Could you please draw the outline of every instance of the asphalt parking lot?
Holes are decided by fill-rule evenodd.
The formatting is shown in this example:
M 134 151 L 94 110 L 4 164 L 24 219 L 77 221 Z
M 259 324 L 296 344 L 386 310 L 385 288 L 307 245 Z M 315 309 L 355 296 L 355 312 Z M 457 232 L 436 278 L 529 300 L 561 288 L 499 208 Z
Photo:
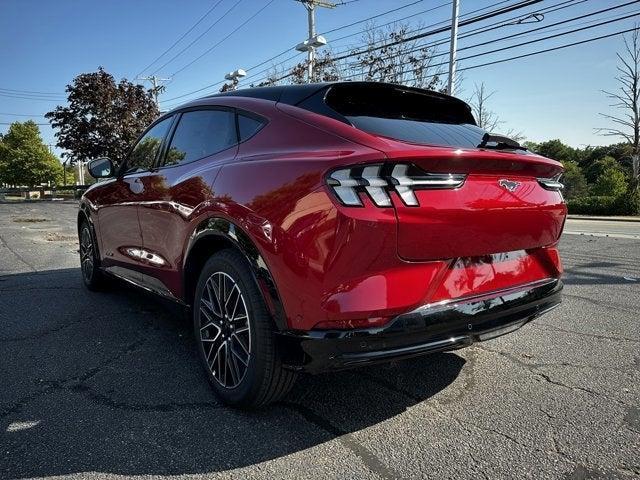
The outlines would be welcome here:
M 564 302 L 561 307 L 513 334 L 460 351 L 352 371 L 301 378 L 285 402 L 253 414 L 223 407 L 212 394 L 197 359 L 190 327 L 173 306 L 132 288 L 117 285 L 102 294 L 83 290 L 77 263 L 74 203 L 0 204 L 0 478 L 54 477 L 105 478 L 117 476 L 267 478 L 639 478 L 640 467 L 640 239 L 567 234 L 560 243 L 566 270 Z

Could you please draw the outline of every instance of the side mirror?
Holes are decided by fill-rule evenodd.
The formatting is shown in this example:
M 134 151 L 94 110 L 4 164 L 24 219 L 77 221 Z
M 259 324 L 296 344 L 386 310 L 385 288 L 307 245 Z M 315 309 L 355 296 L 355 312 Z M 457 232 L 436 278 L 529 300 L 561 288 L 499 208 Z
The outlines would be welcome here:
M 105 157 L 92 160 L 88 163 L 88 170 L 91 176 L 97 179 L 113 177 L 115 173 L 115 168 L 113 163 L 110 159 Z

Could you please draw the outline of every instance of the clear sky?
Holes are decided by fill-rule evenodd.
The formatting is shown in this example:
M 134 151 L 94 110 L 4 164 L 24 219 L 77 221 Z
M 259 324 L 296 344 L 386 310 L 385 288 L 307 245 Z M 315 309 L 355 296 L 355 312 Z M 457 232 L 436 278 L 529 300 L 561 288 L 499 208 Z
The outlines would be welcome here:
M 64 86 L 77 74 L 94 71 L 101 65 L 117 78 L 132 79 L 169 47 L 212 7 L 218 5 L 171 50 L 144 73 L 173 77 L 161 99 L 162 108 L 172 107 L 199 94 L 171 100 L 175 97 L 221 81 L 226 72 L 239 68 L 246 69 L 286 50 L 290 52 L 257 69 L 247 71 L 251 75 L 294 54 L 292 47 L 307 36 L 307 21 L 305 7 L 293 0 L 119 0 L 1 0 L 0 18 L 0 132 L 6 131 L 8 122 L 31 118 L 39 123 L 47 121 L 41 115 L 63 101 Z M 468 100 L 475 83 L 485 82 L 487 89 L 496 92 L 489 105 L 504 121 L 504 127 L 522 131 L 529 140 L 536 141 L 558 138 L 574 146 L 612 143 L 611 139 L 597 135 L 593 129 L 608 125 L 598 112 L 615 113 L 600 90 L 615 90 L 616 52 L 622 49 L 622 36 L 616 37 L 514 61 L 465 71 L 459 96 Z M 378 25 L 409 16 L 404 22 L 416 28 L 450 20 L 451 4 L 445 0 L 345 0 L 345 4 L 333 9 L 318 9 L 317 31 L 325 32 L 404 5 L 411 5 L 375 19 Z M 587 30 L 459 62 L 460 68 L 518 55 L 631 28 L 639 19 L 640 3 L 633 4 L 526 36 L 460 51 L 459 58 L 527 41 L 635 13 L 634 17 Z M 537 4 L 484 22 L 460 28 L 460 36 L 475 27 L 559 5 L 569 6 L 545 15 L 541 23 L 512 25 L 459 41 L 461 48 L 621 4 L 628 1 L 602 0 L 546 0 Z M 358 45 L 364 23 L 325 34 L 334 52 Z M 515 4 L 518 0 L 460 0 L 461 14 L 499 3 L 495 8 Z M 14 90 L 45 92 L 47 97 L 15 98 L 23 94 Z M 52 128 L 41 126 L 46 143 L 55 143 Z M 224 41 L 225 37 L 263 7 L 262 11 Z M 428 38 L 432 41 L 448 38 L 445 33 Z M 343 40 L 334 40 L 349 34 L 356 34 Z M 201 93 L 217 91 L 215 86 Z

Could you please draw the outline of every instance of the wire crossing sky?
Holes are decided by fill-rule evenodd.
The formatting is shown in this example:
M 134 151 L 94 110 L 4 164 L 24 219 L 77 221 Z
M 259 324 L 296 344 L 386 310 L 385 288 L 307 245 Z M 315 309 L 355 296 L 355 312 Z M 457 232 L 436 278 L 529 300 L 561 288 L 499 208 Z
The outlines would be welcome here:
M 65 101 L 65 87 L 77 74 L 94 71 L 101 65 L 118 79 L 154 74 L 172 79 L 159 99 L 163 110 L 220 89 L 226 73 L 243 67 L 248 76 L 240 81 L 240 87 L 262 81 L 275 67 L 282 71 L 306 58 L 293 47 L 307 37 L 307 18 L 304 6 L 293 0 L 191 0 L 183 3 L 170 0 L 114 0 L 110 2 L 61 0 L 46 3 L 38 0 L 5 0 L 0 18 L 0 43 L 11 46 L 0 50 L 3 72 L 0 82 L 0 132 L 5 132 L 12 121 L 32 119 L 39 124 L 46 143 L 55 143 L 54 134 L 42 115 Z M 616 51 L 622 51 L 622 34 L 640 21 L 640 1 L 590 0 L 544 0 L 513 10 L 523 0 L 460 0 L 459 65 L 463 80 L 457 95 L 468 101 L 475 83 L 484 82 L 488 91 L 495 91 L 489 106 L 504 120 L 504 128 L 522 131 L 529 140 L 540 141 L 557 138 L 574 146 L 609 144 L 613 139 L 596 135 L 595 128 L 608 126 L 600 113 L 614 113 L 601 90 L 615 90 Z M 334 9 L 317 9 L 317 29 L 328 39 L 328 48 L 346 62 L 353 62 L 352 53 L 363 47 L 363 30 L 373 23 L 385 28 L 402 23 L 421 46 L 435 47 L 435 61 L 446 68 L 451 1 L 441 0 L 362 0 L 346 2 Z

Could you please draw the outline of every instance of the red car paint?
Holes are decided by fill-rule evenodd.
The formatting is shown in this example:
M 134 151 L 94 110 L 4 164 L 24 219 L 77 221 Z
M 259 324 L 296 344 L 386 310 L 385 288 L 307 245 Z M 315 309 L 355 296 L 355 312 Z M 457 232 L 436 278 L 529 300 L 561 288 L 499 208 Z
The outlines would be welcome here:
M 184 270 L 194 231 L 209 218 L 226 219 L 247 235 L 260 254 L 274 280 L 289 329 L 348 328 L 383 325 L 394 316 L 424 305 L 559 277 L 562 269 L 556 245 L 567 213 L 561 194 L 541 188 L 535 177 L 551 177 L 563 171 L 559 163 L 542 157 L 508 152 L 413 145 L 366 133 L 342 122 L 296 107 L 267 100 L 238 97 L 214 97 L 190 103 L 189 107 L 215 105 L 241 109 L 264 117 L 268 123 L 255 136 L 229 149 L 194 162 L 129 175 L 99 183 L 87 191 L 82 201 L 96 231 L 102 268 L 189 304 L 193 293 L 185 287 Z M 341 206 L 325 182 L 326 174 L 337 167 L 380 162 L 410 161 L 428 171 L 469 173 L 464 185 L 454 190 L 418 190 L 419 207 L 408 207 L 391 191 L 393 208 L 379 208 L 363 193 L 361 208 Z M 522 183 L 515 192 L 509 192 L 498 184 L 503 177 Z

